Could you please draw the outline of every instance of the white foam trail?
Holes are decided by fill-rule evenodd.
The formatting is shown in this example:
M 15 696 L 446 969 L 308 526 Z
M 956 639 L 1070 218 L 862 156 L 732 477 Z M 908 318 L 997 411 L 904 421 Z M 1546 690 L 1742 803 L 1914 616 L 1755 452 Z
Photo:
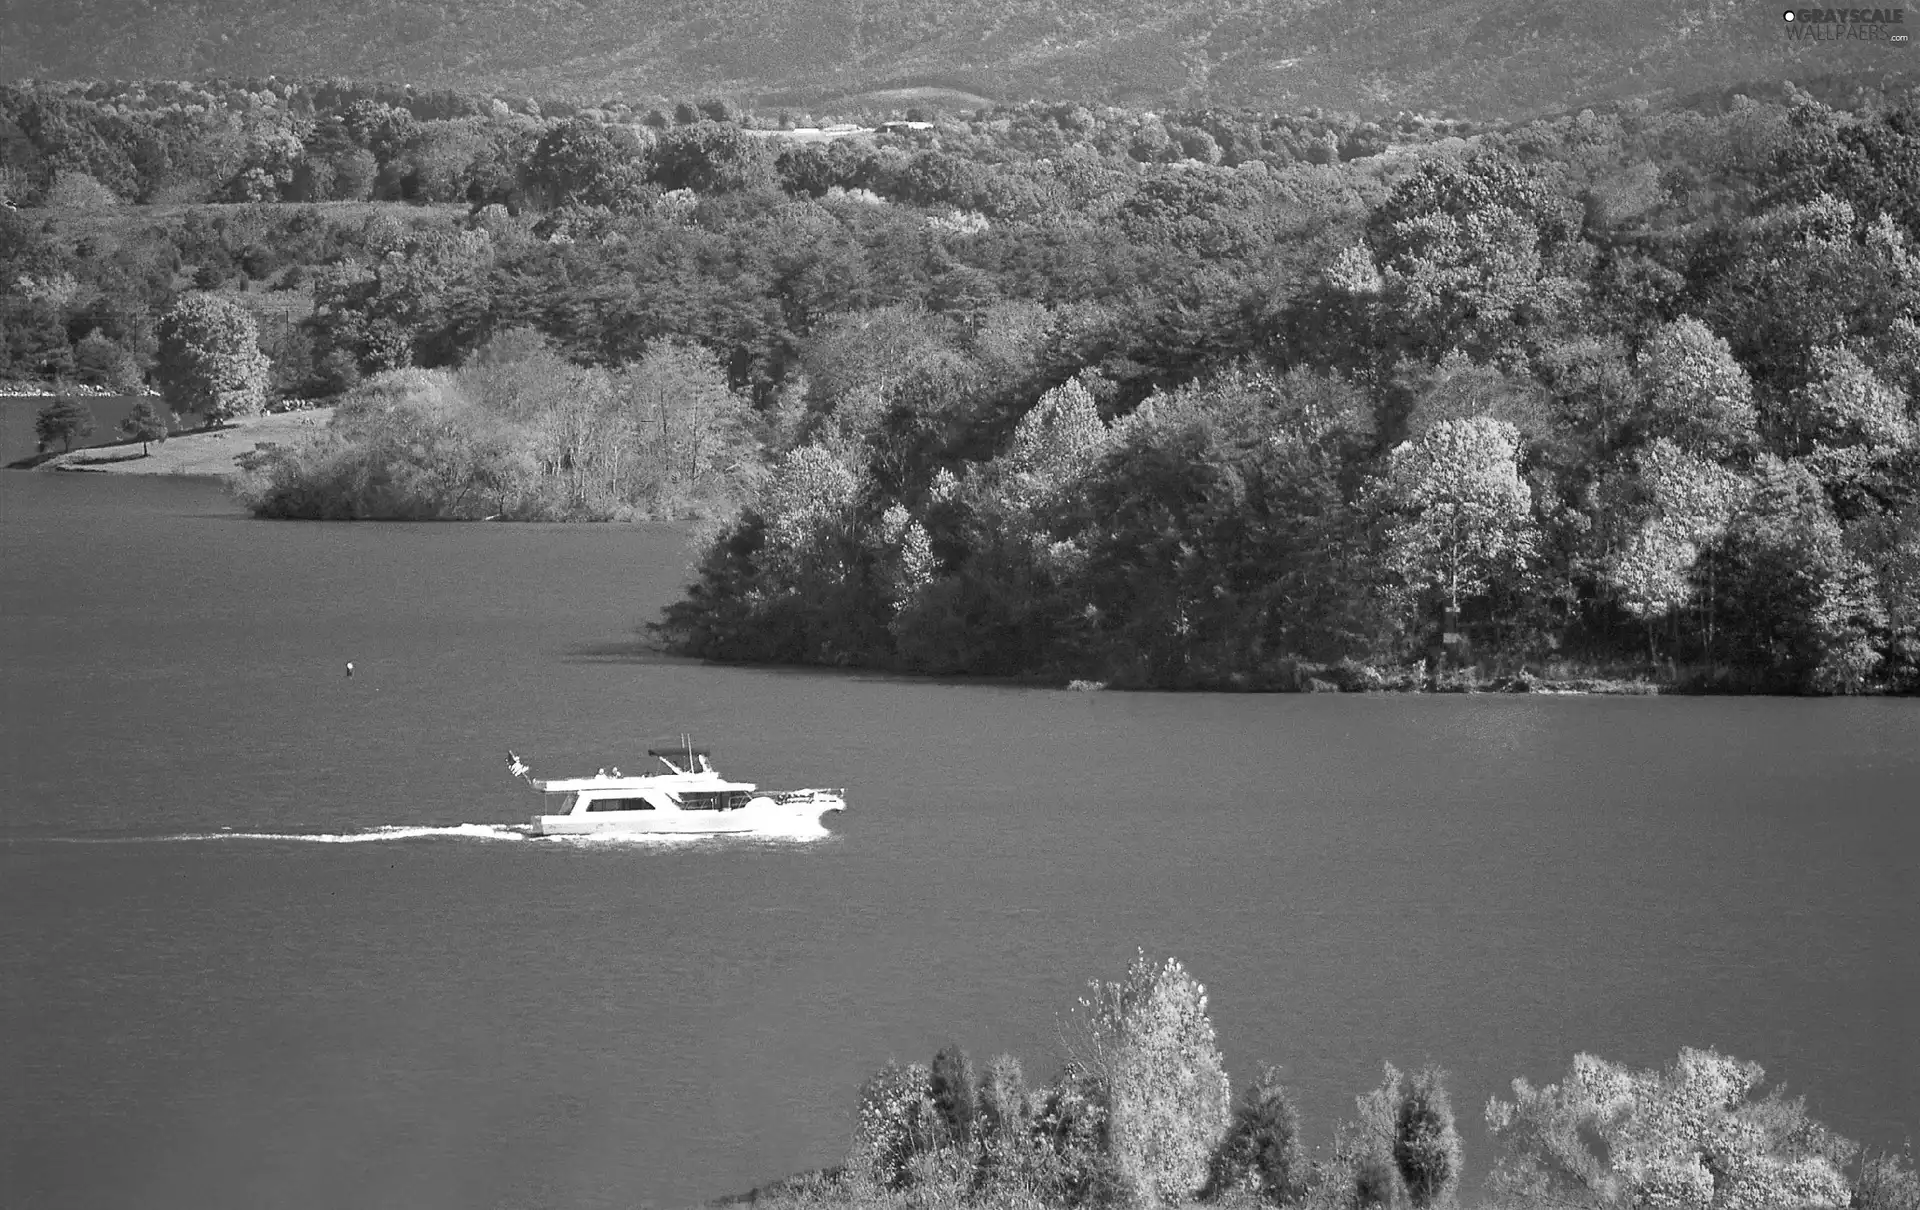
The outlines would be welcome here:
M 531 837 L 529 825 L 467 823 L 443 826 L 413 825 L 386 825 L 353 832 L 328 833 L 225 831 L 186 833 L 160 836 L 23 838 L 48 843 L 77 844 L 181 843 L 220 841 L 284 841 L 327 844 L 351 844 L 434 838 L 509 841 L 536 839 L 559 846 L 590 848 L 615 847 L 675 847 L 702 843 L 781 842 L 811 842 L 831 837 L 831 831 L 816 821 L 798 821 L 791 826 L 748 833 L 691 834 L 681 833 L 616 833 Z
M 447 826 L 393 825 L 346 833 L 312 833 L 223 831 L 139 837 L 57 837 L 37 838 L 49 843 L 93 844 L 138 843 L 172 843 L 244 840 L 342 844 L 439 837 L 491 840 L 526 840 L 525 826 L 465 823 Z

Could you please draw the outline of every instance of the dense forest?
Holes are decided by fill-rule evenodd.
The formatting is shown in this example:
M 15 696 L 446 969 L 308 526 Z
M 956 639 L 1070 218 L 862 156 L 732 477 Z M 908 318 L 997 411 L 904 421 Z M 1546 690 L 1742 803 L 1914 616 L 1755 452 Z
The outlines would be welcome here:
M 1177 687 L 1367 687 L 1428 656 L 1516 677 L 1551 665 L 1659 673 L 1706 689 L 1832 692 L 1920 688 L 1920 97 L 1825 81 L 1654 106 L 1637 101 L 1489 130 L 1412 114 L 1385 121 L 1208 109 L 1162 113 L 1068 104 L 850 115 L 879 129 L 818 132 L 807 114 L 752 117 L 719 100 L 650 108 L 548 106 L 330 82 L 39 85 L 0 90 L 0 283 L 6 341 L 0 378 L 162 384 L 183 356 L 175 312 L 221 298 L 262 353 L 260 398 L 341 398 L 333 425 L 309 446 L 269 453 L 245 489 L 261 513 L 284 516 L 720 516 L 697 581 L 661 627 L 676 649 L 711 658 L 835 663 Z
M 862 1088 L 846 1164 L 789 1179 L 726 1202 L 780 1210 L 955 1210 L 972 1206 L 1027 1210 L 1043 1208 L 1297 1207 L 1301 1210 L 1540 1210 L 1647 1210 L 1917 1210 L 1920 1192 L 1910 1146 L 1902 1153 L 1867 1150 L 1827 1129 L 1780 1086 L 1766 1087 L 1761 1066 L 1710 1050 L 1685 1049 L 1664 1069 L 1640 1070 L 1581 1053 L 1558 1084 L 1512 1083 L 1512 1099 L 1491 1099 L 1484 1116 L 1498 1153 L 1474 1183 L 1443 1070 L 1433 1065 L 1406 1074 L 1385 1063 L 1379 1085 L 1355 1098 L 1355 1117 L 1334 1124 L 1331 1147 L 1309 1148 L 1301 1120 L 1277 1068 L 1265 1065 L 1235 1098 L 1210 1018 L 1206 989 L 1175 959 L 1155 964 L 1140 953 L 1120 980 L 1094 982 L 1062 1026 L 1067 1063 L 1047 1084 L 1029 1087 L 1017 1056 L 1002 1053 L 978 1069 L 959 1045 L 943 1047 L 930 1064 L 890 1062 Z

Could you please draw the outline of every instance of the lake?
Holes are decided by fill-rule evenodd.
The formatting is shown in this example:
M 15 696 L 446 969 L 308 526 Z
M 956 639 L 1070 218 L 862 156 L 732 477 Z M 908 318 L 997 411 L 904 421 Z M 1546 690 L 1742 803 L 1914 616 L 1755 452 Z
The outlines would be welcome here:
M 1058 1066 L 1056 1025 L 1090 978 L 1116 978 L 1136 948 L 1180 957 L 1205 984 L 1235 1088 L 1275 1061 L 1298 1095 L 1308 1141 L 1322 1145 L 1385 1060 L 1449 1068 L 1474 1190 L 1492 1161 L 1479 1109 L 1516 1076 L 1556 1080 L 1578 1050 L 1649 1067 L 1693 1044 L 1760 1061 L 1838 1131 L 1885 1146 L 1920 1132 L 1920 879 L 1920 701 L 1081 693 L 831 672 L 708 666 L 646 654 L 633 630 L 677 595 L 691 554 L 675 527 L 256 523 L 207 482 L 14 472 L 0 475 L 0 1038 L 0 1203 L 12 1208 L 137 1205 L 146 1210 L 682 1206 L 841 1158 L 860 1080 L 890 1058 L 927 1060 L 942 1043 L 1018 1054 L 1036 1084 Z M 851 806 L 820 840 L 575 845 L 507 838 L 538 802 L 504 767 L 510 745 L 542 775 L 641 762 L 646 741 L 685 730 L 714 747 L 721 770 L 769 785 L 847 785 Z

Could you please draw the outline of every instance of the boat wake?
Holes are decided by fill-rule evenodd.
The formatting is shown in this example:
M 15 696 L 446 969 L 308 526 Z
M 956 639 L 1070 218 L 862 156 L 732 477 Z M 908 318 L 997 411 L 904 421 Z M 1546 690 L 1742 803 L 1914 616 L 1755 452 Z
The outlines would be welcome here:
M 30 838 L 44 843 L 91 844 L 180 843 L 222 841 L 283 841 L 332 844 L 345 844 L 428 838 L 445 838 L 491 840 L 526 840 L 528 830 L 525 825 L 467 824 L 443 826 L 403 825 L 383 826 L 349 832 L 261 832 L 225 830 L 152 836 L 48 837 Z
M 824 839 L 832 834 L 826 827 L 804 821 L 789 829 L 749 833 L 705 834 L 640 833 L 536 837 L 528 824 L 387 825 L 346 832 L 239 831 L 225 830 L 153 836 L 44 837 L 23 838 L 58 844 L 107 844 L 184 843 L 235 841 L 349 844 L 438 839 L 489 841 L 534 841 L 546 846 L 595 849 L 625 847 L 682 847 L 701 844 L 756 842 L 804 842 Z

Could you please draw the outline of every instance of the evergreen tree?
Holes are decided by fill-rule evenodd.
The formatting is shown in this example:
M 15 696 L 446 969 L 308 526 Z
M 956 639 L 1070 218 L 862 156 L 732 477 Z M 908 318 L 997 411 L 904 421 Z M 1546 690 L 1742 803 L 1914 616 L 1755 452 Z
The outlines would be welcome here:
M 164 442 L 168 435 L 168 419 L 148 398 L 142 398 L 135 405 L 131 413 L 118 425 L 119 431 L 128 437 L 143 442 L 143 457 L 149 454 L 148 443 Z
M 1396 1117 L 1393 1157 L 1407 1188 L 1414 1210 L 1451 1205 L 1460 1180 L 1462 1163 L 1462 1146 L 1444 1084 L 1444 1073 L 1430 1065 L 1417 1074 L 1403 1093 Z
M 934 1058 L 930 1073 L 931 1097 L 950 1138 L 957 1143 L 964 1145 L 972 1140 L 976 1113 L 976 1079 L 972 1063 L 963 1049 L 955 1043 L 940 1050 Z
M 1257 1081 L 1243 1092 L 1224 1141 L 1214 1158 L 1209 1190 L 1216 1198 L 1235 1188 L 1249 1188 L 1266 1205 L 1279 1205 L 1292 1199 L 1300 1191 L 1305 1173 L 1299 1138 L 1298 1115 L 1274 1067 L 1263 1065 Z
M 58 395 L 37 413 L 35 419 L 35 433 L 39 448 L 43 453 L 54 441 L 60 441 L 63 452 L 70 451 L 74 441 L 83 439 L 92 434 L 95 428 L 95 420 L 90 408 L 78 399 Z

